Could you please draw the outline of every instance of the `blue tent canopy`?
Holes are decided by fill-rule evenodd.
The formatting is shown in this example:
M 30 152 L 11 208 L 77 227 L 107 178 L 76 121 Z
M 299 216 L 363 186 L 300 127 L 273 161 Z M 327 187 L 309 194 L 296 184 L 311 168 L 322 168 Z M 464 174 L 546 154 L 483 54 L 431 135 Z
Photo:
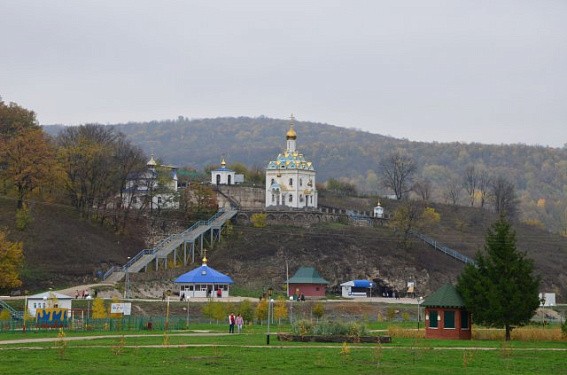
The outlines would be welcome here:
M 228 276 L 221 273 L 210 267 L 205 264 L 182 275 L 177 278 L 174 282 L 177 283 L 183 283 L 185 284 L 190 283 L 197 284 L 195 283 L 204 284 L 234 284 L 233 280 Z

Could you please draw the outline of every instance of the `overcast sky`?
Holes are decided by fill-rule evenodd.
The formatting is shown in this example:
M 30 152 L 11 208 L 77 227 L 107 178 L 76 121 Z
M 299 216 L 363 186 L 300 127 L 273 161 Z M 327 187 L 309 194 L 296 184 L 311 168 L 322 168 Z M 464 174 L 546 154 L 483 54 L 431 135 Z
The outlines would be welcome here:
M 188 1 L 103 0 L 93 1 L 0 1 L 0 94 L 5 102 L 15 102 L 36 112 L 41 124 L 109 123 L 171 119 L 181 115 L 192 118 L 263 115 L 276 118 L 288 118 L 292 112 L 298 120 L 320 122 L 418 141 L 504 143 L 521 143 L 561 147 L 567 143 L 567 0 L 524 0 L 300 1 Z

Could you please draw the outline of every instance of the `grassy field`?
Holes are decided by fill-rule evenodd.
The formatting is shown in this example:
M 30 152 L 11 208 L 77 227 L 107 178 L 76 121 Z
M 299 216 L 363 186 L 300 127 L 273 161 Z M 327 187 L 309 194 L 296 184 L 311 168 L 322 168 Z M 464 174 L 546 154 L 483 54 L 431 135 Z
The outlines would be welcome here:
M 268 346 L 266 342 L 266 326 L 245 327 L 245 333 L 228 335 L 224 326 L 202 324 L 188 331 L 154 332 L 99 333 L 46 331 L 35 333 L 13 333 L 0 335 L 0 374 L 28 374 L 32 373 L 53 374 L 150 374 L 164 372 L 168 374 L 255 374 L 259 373 L 282 374 L 419 374 L 567 374 L 567 341 L 515 341 L 508 343 L 496 340 L 475 340 L 467 341 L 429 340 L 421 338 L 394 338 L 392 344 L 337 344 L 280 342 L 273 333 Z M 273 327 L 284 332 L 286 327 Z

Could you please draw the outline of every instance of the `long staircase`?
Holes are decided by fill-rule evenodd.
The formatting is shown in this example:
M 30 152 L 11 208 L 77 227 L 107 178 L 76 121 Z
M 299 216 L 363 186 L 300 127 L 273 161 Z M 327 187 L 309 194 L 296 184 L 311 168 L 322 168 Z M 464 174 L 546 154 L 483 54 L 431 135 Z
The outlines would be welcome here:
M 220 240 L 220 236 L 222 228 L 226 223 L 236 215 L 238 211 L 234 209 L 225 210 L 221 209 L 212 217 L 206 221 L 199 221 L 194 224 L 183 232 L 171 235 L 158 243 L 151 249 L 145 249 L 141 251 L 133 257 L 123 266 L 114 266 L 104 274 L 103 279 L 107 282 L 117 282 L 121 280 L 125 277 L 126 273 L 137 273 L 147 269 L 151 262 L 155 262 L 155 270 L 159 269 L 160 263 L 167 269 L 167 261 L 173 252 L 174 259 L 176 259 L 178 250 L 183 251 L 183 263 L 187 264 L 188 260 L 187 245 L 190 245 L 192 261 L 194 261 L 195 253 L 195 244 L 199 241 L 201 248 L 201 253 L 203 249 L 204 236 L 209 233 L 211 245 L 215 239 Z M 183 249 L 179 249 L 183 244 Z
M 477 264 L 474 260 L 456 251 L 430 237 L 423 234 L 411 231 L 413 235 L 431 246 L 435 249 L 466 264 Z
M 16 310 L 11 306 L 2 300 L 0 298 L 0 306 L 4 311 L 4 309 L 10 312 L 10 316 L 11 315 L 13 319 L 23 319 L 24 313 L 25 312 Z

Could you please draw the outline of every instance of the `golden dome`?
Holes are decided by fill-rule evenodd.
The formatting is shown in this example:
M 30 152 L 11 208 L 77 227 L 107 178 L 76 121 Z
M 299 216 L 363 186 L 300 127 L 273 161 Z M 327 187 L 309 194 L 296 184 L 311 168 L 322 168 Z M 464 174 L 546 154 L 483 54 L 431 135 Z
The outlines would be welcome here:
M 294 140 L 297 138 L 297 135 L 294 129 L 293 128 L 293 123 L 290 127 L 290 128 L 286 134 L 286 139 L 289 140 L 291 139 Z
M 294 129 L 294 119 L 295 121 L 293 114 L 290 117 L 290 128 L 286 134 L 287 141 L 288 140 L 295 140 L 297 137 L 297 135 Z

